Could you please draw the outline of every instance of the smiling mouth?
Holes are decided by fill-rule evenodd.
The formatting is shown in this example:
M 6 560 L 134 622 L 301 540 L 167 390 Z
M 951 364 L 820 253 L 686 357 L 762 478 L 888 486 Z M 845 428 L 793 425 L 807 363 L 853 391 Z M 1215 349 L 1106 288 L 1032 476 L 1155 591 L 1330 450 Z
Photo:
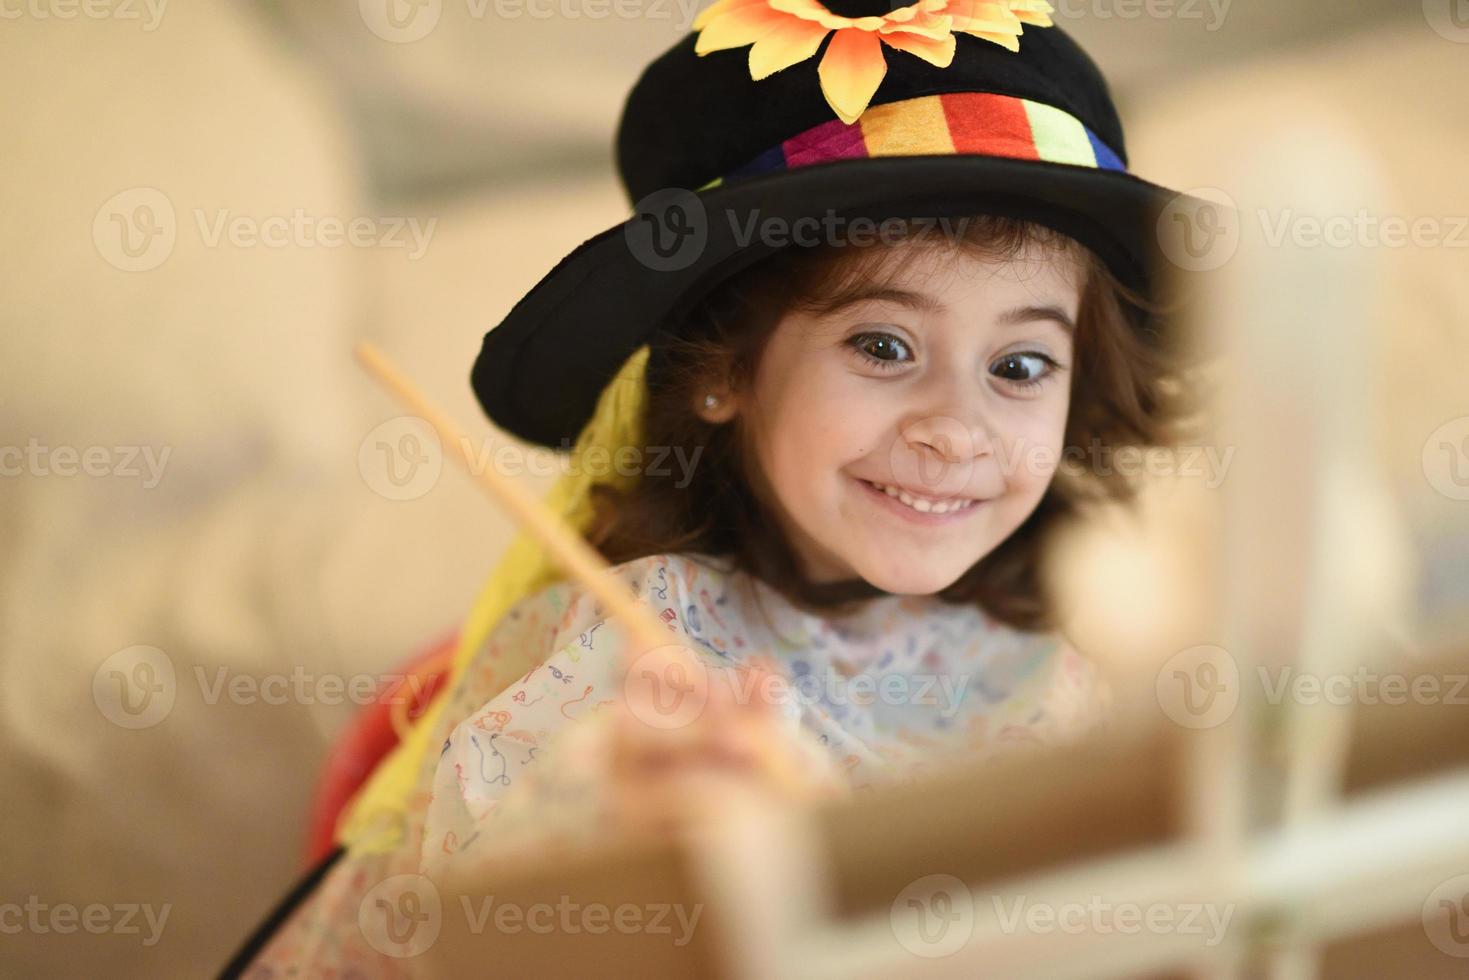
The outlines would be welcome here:
M 883 493 L 918 513 L 940 515 L 957 513 L 972 509 L 982 501 L 972 498 L 950 498 L 942 500 L 936 500 L 914 496 L 899 488 L 866 480 L 859 480 L 876 491 Z

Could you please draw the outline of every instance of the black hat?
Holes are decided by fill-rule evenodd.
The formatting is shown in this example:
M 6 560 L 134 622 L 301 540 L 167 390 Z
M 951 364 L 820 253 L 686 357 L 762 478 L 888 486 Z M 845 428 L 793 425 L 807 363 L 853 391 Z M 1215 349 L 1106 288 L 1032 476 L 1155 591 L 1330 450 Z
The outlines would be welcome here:
M 555 447 L 573 443 L 595 410 L 600 393 L 629 356 L 721 281 L 781 247 L 847 236 L 855 243 L 884 217 L 937 218 L 986 213 L 1026 218 L 1059 230 L 1091 248 L 1125 284 L 1149 294 L 1158 216 L 1179 194 L 1129 174 L 1121 124 L 1100 70 L 1071 38 L 1050 23 L 1044 0 L 924 0 L 892 10 L 872 0 L 721 0 L 701 14 L 692 33 L 646 67 L 625 102 L 617 138 L 617 162 L 634 215 L 583 243 L 563 259 L 487 335 L 470 377 L 477 398 L 497 426 L 531 443 Z M 1012 18 L 1014 31 L 998 32 L 1000 12 Z

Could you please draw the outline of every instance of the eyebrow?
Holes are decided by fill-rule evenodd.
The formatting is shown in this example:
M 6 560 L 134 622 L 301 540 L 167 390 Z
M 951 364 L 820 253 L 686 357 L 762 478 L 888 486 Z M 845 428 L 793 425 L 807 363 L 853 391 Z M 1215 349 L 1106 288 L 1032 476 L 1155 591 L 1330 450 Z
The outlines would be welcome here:
M 830 315 L 855 304 L 870 301 L 891 302 L 922 313 L 943 313 L 946 308 L 929 294 L 879 284 L 868 284 L 841 293 L 816 309 L 819 315 Z M 998 321 L 1001 326 L 1013 326 L 1047 319 L 1055 322 L 1069 333 L 1075 333 L 1075 322 L 1059 306 L 1048 304 L 1017 307 L 1002 314 Z

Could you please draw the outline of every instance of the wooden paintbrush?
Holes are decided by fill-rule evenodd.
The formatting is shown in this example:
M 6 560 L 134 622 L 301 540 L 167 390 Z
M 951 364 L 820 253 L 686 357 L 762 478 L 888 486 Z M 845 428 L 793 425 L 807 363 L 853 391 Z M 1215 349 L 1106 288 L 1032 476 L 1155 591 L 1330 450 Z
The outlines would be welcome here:
M 466 453 L 449 451 L 468 474 L 540 541 L 567 574 L 598 598 L 608 612 L 626 632 L 629 642 L 624 645 L 623 670 L 628 671 L 647 651 L 681 645 L 670 641 L 669 631 L 648 608 L 635 602 L 602 556 L 585 539 L 525 488 L 496 472 L 493 467 L 472 467 Z M 367 371 L 385 386 L 406 409 L 430 424 L 445 448 L 467 445 L 460 431 L 444 413 L 430 403 L 375 345 L 360 341 L 354 350 L 357 358 Z M 765 766 L 791 798 L 800 799 L 812 795 L 788 754 L 773 742 L 773 734 L 756 745 Z M 691 671 L 699 672 L 701 665 L 692 651 L 684 650 Z M 708 683 L 713 679 L 705 668 L 699 674 Z

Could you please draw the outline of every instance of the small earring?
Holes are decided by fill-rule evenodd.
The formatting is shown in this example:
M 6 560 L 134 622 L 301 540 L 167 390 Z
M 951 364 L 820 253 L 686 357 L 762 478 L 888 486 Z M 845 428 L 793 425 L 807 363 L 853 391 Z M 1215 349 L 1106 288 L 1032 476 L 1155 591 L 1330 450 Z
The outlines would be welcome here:
M 717 396 L 710 394 L 706 396 L 704 403 L 706 408 L 712 408 L 716 406 L 718 402 Z

